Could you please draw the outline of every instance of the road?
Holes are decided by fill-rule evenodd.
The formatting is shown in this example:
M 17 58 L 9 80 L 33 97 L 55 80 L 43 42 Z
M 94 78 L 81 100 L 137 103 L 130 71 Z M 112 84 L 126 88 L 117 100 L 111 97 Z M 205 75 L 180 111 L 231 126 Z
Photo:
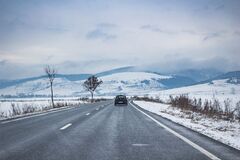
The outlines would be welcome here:
M 240 159 L 240 151 L 234 149 L 206 137 L 156 115 L 143 110 L 139 111 L 138 107 L 130 104 L 126 107 L 120 106 L 115 108 L 112 101 L 106 101 L 93 104 L 87 104 L 71 109 L 26 118 L 7 121 L 0 121 L 0 160 L 208 160 L 212 158 L 208 156 L 207 152 L 215 156 L 213 158 L 235 160 Z M 188 140 L 187 142 L 172 133 L 167 129 L 157 123 L 161 123 Z M 143 112 L 152 117 L 152 119 L 141 112 Z M 200 151 L 203 148 L 207 153 Z M 200 149 L 195 146 L 192 144 L 196 144 Z

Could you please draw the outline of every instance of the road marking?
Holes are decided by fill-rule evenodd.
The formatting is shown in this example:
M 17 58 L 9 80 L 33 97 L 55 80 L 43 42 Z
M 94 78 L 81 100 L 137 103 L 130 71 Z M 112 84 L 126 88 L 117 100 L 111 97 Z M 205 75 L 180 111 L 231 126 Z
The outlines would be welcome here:
M 89 113 L 84 114 L 87 115 L 87 116 L 91 114 Z
M 68 124 L 67 124 L 64 126 L 60 128 L 60 130 L 64 130 L 71 126 L 73 124 L 70 123 Z
M 164 128 L 171 133 L 193 147 L 194 148 L 196 149 L 208 157 L 213 160 L 222 160 L 211 153 L 206 150 L 195 143 L 191 141 L 185 137 L 176 132 L 165 125 L 161 123 L 151 116 L 141 110 L 137 108 L 134 104 L 130 103 L 134 108 L 149 118 L 160 126 Z
M 52 110 L 46 111 L 43 113 L 37 113 L 33 115 L 28 115 L 21 117 L 17 118 L 4 121 L 1 122 L 1 124 L 5 124 L 8 123 L 22 120 L 30 118 L 32 118 L 45 115 L 52 113 L 55 113 L 68 110 L 75 108 L 73 107 L 68 107 L 70 108 L 65 108 L 57 110 Z
M 50 113 L 43 113 L 39 114 L 30 116 L 23 117 L 14 119 L 1 122 L 1 124 L 4 124 L 17 121 L 26 119 L 36 117 L 46 115 Z
M 139 145 L 137 142 L 136 144 L 132 144 L 132 146 L 140 147 L 149 146 L 149 144 L 143 144 L 139 143 Z

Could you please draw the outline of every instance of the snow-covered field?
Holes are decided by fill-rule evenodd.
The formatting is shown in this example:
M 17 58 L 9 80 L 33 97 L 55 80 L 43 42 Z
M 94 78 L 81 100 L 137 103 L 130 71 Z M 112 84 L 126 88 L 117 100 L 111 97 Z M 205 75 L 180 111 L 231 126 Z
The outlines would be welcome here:
M 1 99 L 0 102 L 0 119 L 2 118 L 6 118 L 14 116 L 16 116 L 17 115 L 13 115 L 13 107 L 22 114 L 23 114 L 24 110 L 26 112 L 39 112 L 50 109 L 51 107 L 51 103 L 49 98 L 26 98 L 28 99 L 23 98 L 19 98 L 17 99 L 4 99 L 6 100 Z M 77 100 L 79 99 L 73 98 L 63 98 L 59 99 L 60 98 L 54 100 L 55 105 L 69 106 L 82 104 L 87 102 Z
M 188 97 L 192 99 L 194 98 L 198 99 L 201 98 L 203 103 L 206 100 L 212 101 L 212 103 L 215 99 L 219 101 L 222 108 L 224 108 L 224 101 L 229 100 L 230 105 L 232 109 L 234 109 L 236 105 L 236 103 L 240 101 L 240 84 L 236 84 L 228 83 L 228 79 L 223 79 L 219 80 L 215 80 L 211 82 L 213 83 L 207 83 L 189 86 L 185 87 L 177 88 L 155 92 L 153 92 L 149 94 L 150 97 L 159 98 L 165 102 L 169 102 L 169 97 L 170 95 L 174 97 L 175 96 L 184 95 L 188 95 Z
M 172 121 L 180 124 L 195 131 L 199 132 L 214 139 L 240 150 L 240 123 L 236 121 L 234 122 L 227 121 L 223 120 L 209 118 L 203 115 L 195 113 L 189 111 L 185 112 L 166 104 L 149 102 L 141 101 L 134 101 L 137 105 L 144 109 L 157 114 L 168 119 Z

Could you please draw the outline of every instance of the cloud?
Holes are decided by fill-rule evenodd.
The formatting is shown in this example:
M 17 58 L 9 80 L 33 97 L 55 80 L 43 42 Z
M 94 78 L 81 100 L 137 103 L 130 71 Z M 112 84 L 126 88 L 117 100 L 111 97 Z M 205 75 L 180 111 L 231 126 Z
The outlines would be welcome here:
M 221 34 L 216 32 L 217 33 L 210 33 L 206 35 L 203 39 L 203 41 L 208 41 L 208 40 L 216 38 L 221 37 Z
M 191 29 L 182 29 L 176 28 L 175 30 L 171 29 L 164 29 L 154 25 L 146 24 L 148 25 L 142 25 L 140 28 L 140 29 L 145 30 L 151 31 L 154 32 L 162 33 L 170 35 L 185 34 L 189 34 L 194 35 L 199 34 L 201 33 L 198 33 L 195 31 Z
M 112 23 L 109 23 L 103 22 L 101 23 L 97 23 L 99 24 L 95 25 L 95 29 L 92 30 L 87 33 L 86 36 L 87 39 L 100 39 L 105 41 L 108 40 L 116 39 L 117 37 L 117 35 L 110 33 L 116 29 L 117 27 L 118 26 Z
M 102 29 L 98 28 L 99 29 L 95 29 L 93 30 L 88 32 L 86 36 L 87 39 L 95 39 L 108 40 L 115 39 L 118 37 L 115 35 L 107 32 Z
M 0 66 L 4 66 L 7 62 L 7 60 L 0 60 Z
M 233 34 L 233 35 L 240 36 L 240 31 L 235 31 Z
M 200 68 L 206 64 L 212 68 L 216 67 L 222 69 L 228 68 L 235 69 L 239 69 L 239 57 L 240 44 L 239 33 L 240 23 L 239 19 L 240 11 L 240 0 L 234 0 L 229 2 L 204 0 L 198 1 L 193 0 L 181 1 L 150 0 L 118 1 L 101 0 L 91 1 L 73 1 L 57 0 L 49 1 L 45 0 L 37 1 L 24 1 L 13 0 L 9 1 L 0 1 L 0 65 L 0 73 L 4 73 L 5 77 L 12 77 L 29 76 L 42 74 L 42 65 L 48 64 L 59 66 L 59 72 L 68 73 L 95 72 L 109 68 L 127 65 L 147 66 L 153 64 L 158 64 L 156 68 L 163 70 L 169 70 L 186 66 L 190 68 Z M 218 59 L 220 56 L 223 62 L 227 61 L 232 63 L 224 63 L 222 67 L 213 59 Z M 212 59 L 209 64 L 204 62 L 208 59 Z
M 149 30 L 149 31 L 162 33 L 169 34 L 177 34 L 177 32 L 175 31 L 170 30 L 162 29 L 156 26 L 152 25 L 147 24 L 149 25 L 144 25 L 140 27 L 141 29 L 145 30 Z
M 112 29 L 117 27 L 117 25 L 112 23 L 106 23 L 105 22 L 97 24 L 97 28 L 106 29 Z
M 221 10 L 225 8 L 225 5 L 223 4 L 221 4 L 215 7 L 216 10 Z

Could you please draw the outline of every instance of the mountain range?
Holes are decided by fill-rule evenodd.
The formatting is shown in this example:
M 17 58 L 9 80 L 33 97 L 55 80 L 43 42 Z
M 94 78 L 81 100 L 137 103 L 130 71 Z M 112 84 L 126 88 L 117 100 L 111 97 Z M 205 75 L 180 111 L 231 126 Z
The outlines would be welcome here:
M 230 72 L 222 74 L 221 72 L 211 70 L 210 69 L 208 73 L 207 70 L 190 70 L 182 71 L 177 73 L 169 74 L 162 74 L 157 72 L 153 72 L 144 70 L 140 70 L 131 66 L 123 67 L 94 74 L 98 77 L 103 80 L 104 83 L 96 90 L 96 94 L 108 96 L 109 95 L 125 94 L 132 95 L 144 95 L 153 92 L 169 89 L 192 85 L 202 83 L 209 83 L 214 80 L 221 79 L 227 79 L 229 83 L 240 83 L 234 79 L 236 76 L 238 81 L 240 75 L 239 71 L 234 72 Z M 18 97 L 41 96 L 39 97 L 49 96 L 49 86 L 48 81 L 46 76 L 37 76 L 39 77 L 34 77 L 15 80 L 0 80 L 0 95 L 3 97 L 9 97 L 13 96 Z M 88 94 L 82 85 L 85 80 L 93 74 L 57 74 L 54 83 L 54 91 L 56 96 L 85 96 Z

